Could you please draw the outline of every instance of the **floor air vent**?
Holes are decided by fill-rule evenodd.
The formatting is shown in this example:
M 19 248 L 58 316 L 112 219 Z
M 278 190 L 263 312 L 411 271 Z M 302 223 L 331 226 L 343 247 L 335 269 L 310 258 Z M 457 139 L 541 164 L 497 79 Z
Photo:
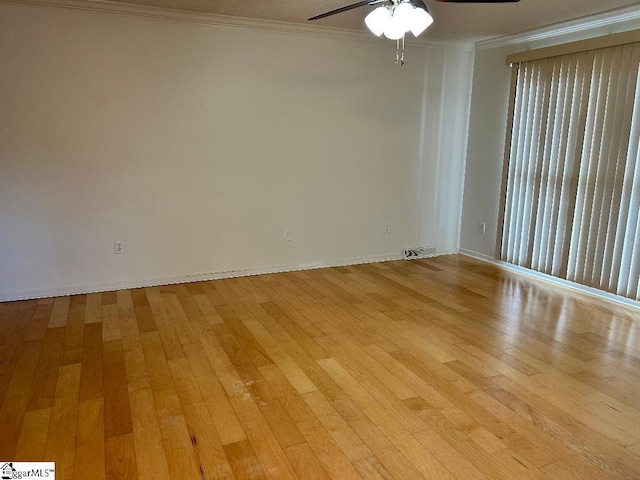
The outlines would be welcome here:
M 420 247 L 403 249 L 402 254 L 404 259 L 418 259 L 432 257 L 436 255 L 436 249 L 432 245 L 428 247 Z

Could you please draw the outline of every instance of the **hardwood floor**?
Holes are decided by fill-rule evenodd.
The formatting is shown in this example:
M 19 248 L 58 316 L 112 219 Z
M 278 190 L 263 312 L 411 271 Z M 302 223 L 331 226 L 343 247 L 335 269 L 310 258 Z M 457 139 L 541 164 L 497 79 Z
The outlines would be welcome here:
M 394 479 L 480 480 L 549 479 L 640 479 L 640 312 L 589 298 L 461 256 L 445 256 L 421 261 L 391 262 L 0 304 L 0 461 L 56 461 L 56 479 Z

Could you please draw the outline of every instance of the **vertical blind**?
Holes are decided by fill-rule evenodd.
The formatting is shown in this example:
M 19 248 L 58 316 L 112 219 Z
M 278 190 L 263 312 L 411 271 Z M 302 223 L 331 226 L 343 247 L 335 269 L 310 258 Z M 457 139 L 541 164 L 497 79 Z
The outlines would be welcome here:
M 640 300 L 640 169 L 639 150 L 640 128 L 640 43 L 629 44 L 514 64 L 517 69 L 510 136 L 500 253 L 501 260 L 634 299 Z

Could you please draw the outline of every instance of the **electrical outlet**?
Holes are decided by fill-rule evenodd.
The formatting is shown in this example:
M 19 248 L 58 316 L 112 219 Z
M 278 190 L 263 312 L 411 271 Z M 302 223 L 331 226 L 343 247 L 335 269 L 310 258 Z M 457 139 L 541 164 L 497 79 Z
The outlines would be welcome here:
M 389 234 L 390 232 L 390 225 L 387 223 L 385 223 L 383 229 L 383 233 L 385 234 Z
M 480 233 L 485 234 L 486 232 L 486 222 L 480 222 L 479 226 L 480 232 Z
M 114 241 L 114 253 L 117 254 L 122 254 L 123 252 L 123 242 L 121 241 Z
M 283 233 L 284 240 L 288 242 L 289 241 L 291 241 L 291 232 L 289 229 L 285 229 Z

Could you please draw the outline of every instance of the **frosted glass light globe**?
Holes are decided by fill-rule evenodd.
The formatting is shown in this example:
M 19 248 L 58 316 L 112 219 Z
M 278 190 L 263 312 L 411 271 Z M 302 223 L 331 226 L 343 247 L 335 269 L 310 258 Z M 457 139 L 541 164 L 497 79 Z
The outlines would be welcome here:
M 416 8 L 413 10 L 413 14 L 411 26 L 411 31 L 416 38 L 434 22 L 433 18 L 428 12 L 421 8 Z
M 380 6 L 368 14 L 365 18 L 365 23 L 372 33 L 378 36 L 382 35 L 388 22 L 391 20 L 391 15 L 388 9 L 384 6 Z
M 414 21 L 414 16 L 415 8 L 409 3 L 401 3 L 395 7 L 393 14 L 394 19 L 400 24 L 405 32 L 410 31 L 413 25 Z
M 405 33 L 404 25 L 393 15 L 390 20 L 386 25 L 384 31 L 384 35 L 388 38 L 392 40 L 397 40 L 403 37 Z

